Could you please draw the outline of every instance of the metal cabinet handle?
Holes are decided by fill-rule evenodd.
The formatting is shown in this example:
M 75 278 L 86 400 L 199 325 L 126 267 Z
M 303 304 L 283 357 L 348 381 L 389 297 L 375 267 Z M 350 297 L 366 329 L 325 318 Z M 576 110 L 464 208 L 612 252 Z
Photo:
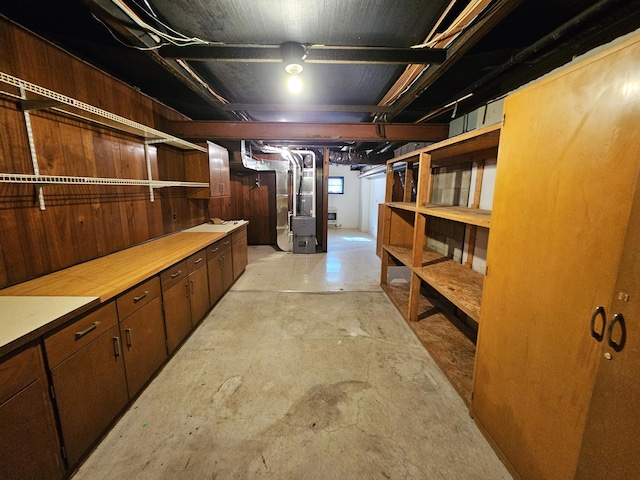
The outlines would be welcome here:
M 194 261 L 194 264 L 197 264 L 201 262 L 202 261 L 202 257 L 199 257 L 198 259 Z
M 603 306 L 598 306 L 594 311 L 591 317 L 590 324 L 591 336 L 599 342 L 603 341 L 606 322 L 605 310 Z M 596 331 L 595 326 L 596 319 L 599 315 L 602 320 L 602 328 L 600 332 Z
M 96 320 L 93 324 L 86 329 L 82 331 L 78 332 L 75 333 L 75 340 L 77 340 L 81 338 L 92 331 L 96 329 L 100 322 Z
M 132 329 L 129 328 L 125 329 L 126 340 L 127 342 L 127 347 L 130 348 L 132 347 L 132 337 L 131 330 Z
M 173 274 L 171 274 L 171 277 L 172 279 L 175 278 L 181 274 L 181 270 L 179 270 L 179 271 Z
M 214 253 L 218 251 L 220 249 L 218 248 L 214 248 L 216 249 L 212 249 L 211 252 Z
M 190 280 L 191 293 L 194 293 L 195 291 L 194 284 L 194 280 Z
M 120 344 L 120 338 L 118 337 L 113 337 L 114 349 L 114 356 L 117 357 L 115 358 L 120 357 L 121 353 Z
M 225 245 L 229 245 L 230 243 L 230 241 L 228 240 L 223 243 Z
M 145 298 L 149 293 L 149 291 L 144 291 L 143 294 L 137 297 L 134 297 L 134 303 L 136 303 Z
M 607 329 L 607 334 L 608 338 L 607 342 L 610 347 L 617 352 L 619 352 L 624 348 L 626 341 L 626 326 L 624 318 L 621 313 L 615 313 L 614 316 Z M 612 337 L 613 329 L 615 325 L 620 325 L 620 338 L 619 342 L 614 341 Z

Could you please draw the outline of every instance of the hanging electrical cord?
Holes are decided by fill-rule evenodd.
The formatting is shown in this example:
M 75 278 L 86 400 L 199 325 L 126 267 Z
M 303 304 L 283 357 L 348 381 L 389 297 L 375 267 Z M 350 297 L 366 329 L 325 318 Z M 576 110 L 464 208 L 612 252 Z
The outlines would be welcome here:
M 121 40 L 113 31 L 107 24 L 94 14 L 92 14 L 93 18 L 103 25 L 113 38 L 118 42 L 126 47 L 134 49 L 141 51 L 151 51 L 156 50 L 162 47 L 162 46 L 169 45 L 169 42 L 164 43 L 160 43 L 157 45 L 149 47 L 141 47 L 134 45 L 129 44 Z
M 179 36 L 170 35 L 156 28 L 143 20 L 127 5 L 121 0 L 113 0 L 111 1 L 136 24 L 141 28 L 148 32 L 152 33 L 176 46 L 183 46 L 209 44 L 210 42 L 197 37 L 189 37 L 174 31 Z M 167 28 L 168 27 L 157 20 L 163 27 Z

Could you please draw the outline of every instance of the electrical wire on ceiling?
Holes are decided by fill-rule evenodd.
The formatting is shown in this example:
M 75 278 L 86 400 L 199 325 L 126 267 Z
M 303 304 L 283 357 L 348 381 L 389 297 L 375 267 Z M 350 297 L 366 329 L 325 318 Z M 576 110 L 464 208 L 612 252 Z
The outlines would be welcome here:
M 457 0 L 452 0 L 448 6 L 440 17 L 423 43 L 414 46 L 411 48 L 422 48 L 426 47 L 433 48 L 447 48 L 454 42 L 457 37 L 477 19 L 491 2 L 491 0 L 470 0 L 466 6 L 458 16 L 440 33 L 435 33 L 443 22 L 453 7 Z M 407 65 L 405 71 L 378 104 L 382 106 L 392 106 L 409 91 L 424 74 L 429 69 L 430 65 Z M 374 122 L 383 122 L 387 120 L 388 113 L 378 114 L 374 117 Z
M 134 49 L 141 51 L 151 51 L 156 50 L 164 46 L 169 44 L 168 42 L 160 43 L 157 45 L 149 47 L 142 47 L 134 45 L 129 44 L 121 40 L 113 31 L 107 24 L 94 14 L 92 13 L 93 18 L 103 25 L 113 38 L 118 42 L 126 47 Z
M 190 37 L 177 31 L 160 21 L 151 9 L 148 10 L 136 3 L 136 5 L 140 8 L 158 24 L 159 26 L 172 32 L 173 35 L 165 32 L 151 25 L 142 19 L 126 4 L 121 0 L 112 0 L 113 3 L 135 23 L 141 28 L 151 35 L 151 33 L 164 40 L 174 45 L 179 46 L 200 45 L 213 43 L 197 37 Z

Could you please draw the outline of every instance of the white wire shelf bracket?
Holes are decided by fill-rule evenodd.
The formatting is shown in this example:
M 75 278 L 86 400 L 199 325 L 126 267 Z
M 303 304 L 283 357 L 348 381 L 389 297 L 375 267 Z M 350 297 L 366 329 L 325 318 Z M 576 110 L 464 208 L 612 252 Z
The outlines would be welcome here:
M 120 178 L 95 177 L 84 177 L 72 176 L 50 175 L 18 174 L 5 173 L 0 173 L 0 183 L 17 183 L 43 185 L 89 185 L 134 186 L 144 186 L 153 188 L 180 187 L 209 188 L 209 183 L 192 182 L 165 180 L 122 179 Z
M 78 100 L 2 72 L 0 72 L 0 81 L 4 83 L 38 95 L 49 100 L 28 100 L 23 102 L 23 110 L 47 108 L 76 116 L 88 121 L 96 123 L 144 138 L 149 143 L 164 143 L 181 149 L 207 152 L 206 148 L 168 134 Z M 13 96 L 7 92 L 2 93 Z

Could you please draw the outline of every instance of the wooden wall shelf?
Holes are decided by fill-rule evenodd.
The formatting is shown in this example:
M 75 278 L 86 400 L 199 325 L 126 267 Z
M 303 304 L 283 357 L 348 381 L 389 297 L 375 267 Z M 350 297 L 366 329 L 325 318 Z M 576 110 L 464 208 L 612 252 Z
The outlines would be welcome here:
M 424 207 L 418 208 L 417 211 L 428 216 L 437 217 L 471 225 L 474 225 L 486 228 L 490 228 L 491 211 L 487 210 L 483 210 L 464 207 L 436 204 L 428 204 L 426 208 Z

